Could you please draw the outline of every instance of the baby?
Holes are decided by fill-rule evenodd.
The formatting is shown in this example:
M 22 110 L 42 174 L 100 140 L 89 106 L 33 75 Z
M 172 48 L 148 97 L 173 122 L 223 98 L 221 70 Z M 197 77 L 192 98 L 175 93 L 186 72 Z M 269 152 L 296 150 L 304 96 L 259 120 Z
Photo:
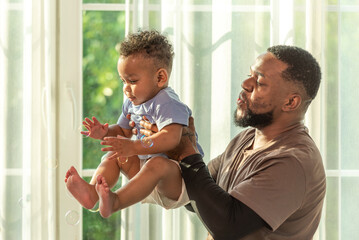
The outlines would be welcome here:
M 109 146 L 102 149 L 104 151 L 109 151 L 103 158 L 90 183 L 85 182 L 79 175 L 74 167 L 69 168 L 65 178 L 66 186 L 72 194 L 85 208 L 90 209 L 94 207 L 98 200 L 100 213 L 102 217 L 109 217 L 112 213 L 141 201 L 149 203 L 155 203 L 167 209 L 175 208 L 186 205 L 189 201 L 179 167 L 178 162 L 170 159 L 163 153 L 176 147 L 180 142 L 183 126 L 187 126 L 191 111 L 179 98 L 172 88 L 168 87 L 168 82 L 172 68 L 172 64 L 174 55 L 172 46 L 165 36 L 156 31 L 141 31 L 129 35 L 120 45 L 120 55 L 117 66 L 119 75 L 124 84 L 123 91 L 126 97 L 118 123 L 113 125 L 101 124 L 94 116 L 91 120 L 86 118 L 83 124 L 89 130 L 81 133 L 96 139 L 104 139 L 100 144 Z M 139 121 L 144 118 L 157 125 L 159 131 L 149 137 L 141 136 L 139 129 Z M 130 180 L 126 185 L 114 192 L 110 190 L 116 183 L 121 172 Z M 130 126 L 130 119 L 134 122 L 137 130 L 136 140 L 131 140 L 133 132 Z M 203 155 L 202 149 L 197 142 L 198 151 Z

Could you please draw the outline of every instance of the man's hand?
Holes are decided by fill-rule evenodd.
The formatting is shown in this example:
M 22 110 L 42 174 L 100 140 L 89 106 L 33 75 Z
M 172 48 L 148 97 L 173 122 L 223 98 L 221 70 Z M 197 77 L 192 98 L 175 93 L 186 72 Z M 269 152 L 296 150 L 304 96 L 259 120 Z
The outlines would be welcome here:
M 181 140 L 177 147 L 165 153 L 171 158 L 171 159 L 179 161 L 188 156 L 191 155 L 198 153 L 198 148 L 197 150 L 195 131 L 194 121 L 193 117 L 189 117 L 189 126 L 187 127 L 183 127 Z M 140 133 L 146 136 L 150 136 L 158 131 L 157 126 L 153 124 L 149 123 L 145 118 L 144 121 L 140 120 L 140 125 L 144 128 L 140 130 Z
M 155 124 L 151 124 L 148 119 L 144 116 L 143 115 L 143 120 L 140 121 L 140 124 L 143 128 L 140 129 L 140 133 L 143 135 L 148 136 L 146 137 L 153 135 L 153 134 L 158 132 L 158 129 L 156 125 Z M 132 133 L 135 135 L 137 135 L 137 129 L 133 127 L 135 127 L 135 122 L 131 120 L 131 115 L 129 114 L 125 117 L 130 120 L 129 125 L 132 129 Z
M 108 131 L 109 124 L 108 123 L 102 124 L 94 117 L 92 117 L 92 122 L 89 118 L 85 118 L 84 122 L 83 120 L 83 126 L 89 131 L 81 131 L 81 134 L 88 136 L 95 139 L 101 139 L 105 136 L 107 135 Z

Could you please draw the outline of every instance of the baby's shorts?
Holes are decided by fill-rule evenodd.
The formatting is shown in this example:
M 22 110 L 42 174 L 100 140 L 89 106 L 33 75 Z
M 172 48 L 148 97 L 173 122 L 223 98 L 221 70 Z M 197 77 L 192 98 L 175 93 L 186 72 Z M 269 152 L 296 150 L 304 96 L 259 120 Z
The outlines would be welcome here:
M 185 205 L 189 203 L 190 201 L 187 192 L 184 180 L 181 177 L 182 183 L 182 188 L 181 193 L 178 199 L 179 200 L 175 200 L 168 198 L 159 192 L 158 193 L 157 188 L 154 189 L 149 196 L 148 196 L 141 202 L 144 203 L 150 203 L 159 205 L 165 208 L 166 209 L 172 209 L 180 207 Z M 173 161 L 178 167 L 181 172 L 181 170 L 178 162 L 174 160 L 168 159 L 169 161 Z

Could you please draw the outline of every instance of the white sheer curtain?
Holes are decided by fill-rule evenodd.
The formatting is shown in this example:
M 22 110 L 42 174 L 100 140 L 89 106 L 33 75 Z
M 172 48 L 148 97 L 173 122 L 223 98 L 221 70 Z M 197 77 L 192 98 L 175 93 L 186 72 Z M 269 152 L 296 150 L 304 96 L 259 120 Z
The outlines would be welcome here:
M 0 188 L 1 192 L 0 201 L 0 239 L 56 239 L 56 200 L 55 195 L 56 189 L 55 178 L 57 165 L 55 154 L 55 121 L 54 117 L 55 93 L 55 51 L 54 20 L 56 16 L 53 1 L 30 0 L 22 1 L 16 1 L 0 0 L 0 127 Z

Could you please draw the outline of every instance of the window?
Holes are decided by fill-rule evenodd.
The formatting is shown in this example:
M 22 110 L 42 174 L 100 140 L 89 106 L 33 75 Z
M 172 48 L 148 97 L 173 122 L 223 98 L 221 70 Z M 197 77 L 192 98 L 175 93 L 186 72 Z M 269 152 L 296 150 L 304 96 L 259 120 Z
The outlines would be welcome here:
M 138 204 L 116 214 L 111 219 L 103 219 L 97 214 L 84 209 L 68 194 L 63 181 L 68 168 L 73 164 L 88 181 L 100 161 L 101 153 L 98 142 L 80 135 L 79 130 L 83 117 L 95 116 L 102 122 L 115 123 L 120 113 L 123 98 L 121 85 L 116 70 L 117 57 L 116 44 L 120 42 L 128 32 L 143 28 L 154 28 L 167 34 L 174 45 L 175 61 L 170 83 L 184 102 L 192 108 L 200 143 L 204 149 L 206 162 L 223 151 L 228 143 L 240 130 L 232 124 L 232 116 L 242 81 L 256 56 L 265 51 L 268 46 L 276 44 L 293 44 L 310 50 L 322 65 L 323 78 L 320 92 L 308 112 L 306 122 L 314 139 L 320 148 L 327 171 L 327 193 L 321 224 L 315 239 L 337 240 L 351 239 L 359 233 L 357 226 L 359 222 L 351 216 L 359 215 L 359 209 L 354 199 L 358 199 L 359 156 L 356 146 L 359 133 L 355 125 L 359 118 L 359 109 L 355 104 L 355 91 L 359 86 L 356 80 L 359 51 L 355 44 L 359 39 L 359 31 L 355 23 L 359 21 L 359 0 L 323 0 L 319 1 L 301 0 L 223 0 L 219 1 L 203 0 L 85 0 L 81 1 L 63 0 L 59 1 L 43 0 L 1 0 L 0 5 L 0 172 L 1 179 L 0 214 L 0 239 L 103 239 L 105 235 L 112 239 L 205 239 L 206 231 L 197 216 L 182 209 L 167 211 L 152 205 Z M 117 187 L 124 183 L 125 179 L 120 179 Z

